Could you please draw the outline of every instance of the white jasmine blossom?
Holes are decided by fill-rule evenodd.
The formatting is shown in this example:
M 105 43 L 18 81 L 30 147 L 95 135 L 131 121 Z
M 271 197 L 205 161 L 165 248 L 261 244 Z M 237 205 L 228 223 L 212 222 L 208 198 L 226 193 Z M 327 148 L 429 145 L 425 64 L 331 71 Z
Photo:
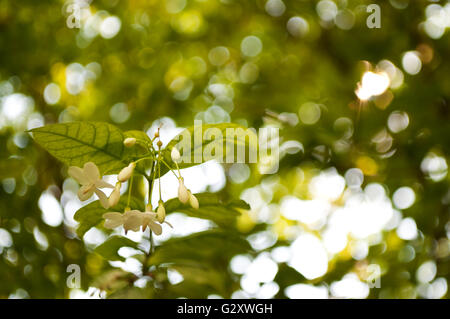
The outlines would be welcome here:
M 123 215 L 123 227 L 125 231 L 125 235 L 129 230 L 135 231 L 139 231 L 140 228 L 143 222 L 143 214 L 138 210 L 128 210 L 130 211 L 126 211 Z
M 105 208 L 109 208 L 108 197 L 98 188 L 114 188 L 114 186 L 102 180 L 99 171 L 98 167 L 92 162 L 88 162 L 84 164 L 83 169 L 79 167 L 73 166 L 69 167 L 68 174 L 78 182 L 81 186 L 78 192 L 78 196 L 81 201 L 84 201 L 88 199 L 95 193 L 99 197 L 101 205 Z

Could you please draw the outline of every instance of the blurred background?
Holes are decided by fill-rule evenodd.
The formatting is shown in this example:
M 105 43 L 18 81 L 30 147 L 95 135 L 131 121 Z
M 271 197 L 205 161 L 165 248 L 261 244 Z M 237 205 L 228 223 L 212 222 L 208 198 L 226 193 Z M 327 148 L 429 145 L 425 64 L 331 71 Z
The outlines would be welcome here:
M 114 281 L 111 270 L 141 276 L 139 263 L 130 251 L 122 250 L 125 261 L 108 262 L 92 251 L 110 234 L 97 226 L 78 239 L 73 214 L 83 205 L 76 197 L 78 184 L 66 175 L 67 168 L 34 143 L 27 130 L 47 124 L 84 120 L 106 121 L 124 130 L 139 129 L 152 136 L 162 122 L 161 137 L 165 143 L 198 118 L 207 123 L 233 122 L 249 127 L 279 127 L 280 160 L 278 173 L 262 176 L 252 165 L 207 163 L 183 171 L 186 184 L 195 193 L 203 191 L 217 192 L 222 198 L 240 198 L 248 202 L 252 210 L 243 212 L 233 228 L 248 240 L 249 251 L 230 251 L 221 271 L 204 281 L 202 271 L 192 272 L 192 279 L 174 269 L 168 269 L 163 280 L 169 284 L 163 293 L 154 291 L 147 282 L 136 281 L 133 286 L 152 291 L 151 297 L 315 298 L 449 298 L 448 285 L 450 266 L 450 177 L 447 171 L 450 153 L 450 1 L 429 0 L 325 0 L 317 1 L 295 0 L 95 0 L 87 1 L 29 0 L 0 0 L 0 298 L 66 298 L 103 297 L 99 280 Z M 167 218 L 175 226 L 156 239 L 158 243 L 215 227 L 212 222 L 175 213 Z M 67 266 L 73 264 L 81 266 L 81 287 L 72 290 L 66 285 Z M 164 201 L 176 196 L 176 179 L 168 174 L 162 178 Z M 142 234 L 130 232 L 129 238 L 140 241 Z M 373 12 L 366 12 L 369 4 L 377 4 Z M 373 28 L 379 10 L 379 28 Z

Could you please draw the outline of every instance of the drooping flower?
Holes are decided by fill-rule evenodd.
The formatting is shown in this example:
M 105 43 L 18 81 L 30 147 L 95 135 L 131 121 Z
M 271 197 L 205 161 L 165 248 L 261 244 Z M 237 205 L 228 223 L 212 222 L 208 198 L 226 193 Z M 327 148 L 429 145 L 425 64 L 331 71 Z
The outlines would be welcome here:
M 136 143 L 136 138 L 130 137 L 128 138 L 126 138 L 123 143 L 126 147 L 131 147 L 135 145 Z
M 189 203 L 192 208 L 197 209 L 199 208 L 199 202 L 195 195 L 194 195 L 189 191 L 188 190 L 189 194 Z
M 123 227 L 125 231 L 125 235 L 129 230 L 135 231 L 138 231 L 143 222 L 143 214 L 138 210 L 128 210 L 123 214 L 123 218 L 124 222 L 123 223 Z
M 108 197 L 98 188 L 114 188 L 114 186 L 102 180 L 100 174 L 98 167 L 92 162 L 88 162 L 84 164 L 83 169 L 79 167 L 73 166 L 69 167 L 68 174 L 78 182 L 81 186 L 78 192 L 78 196 L 81 201 L 84 201 L 88 199 L 95 193 L 99 197 L 101 205 L 105 208 L 109 208 Z
M 166 213 L 163 201 L 161 200 L 160 199 L 156 213 L 157 215 L 157 219 L 159 223 L 163 223 L 164 222 Z
M 184 180 L 181 176 L 179 179 L 178 197 L 181 203 L 186 204 L 189 200 L 189 194 L 188 190 L 184 184 Z
M 105 219 L 104 226 L 105 228 L 112 229 L 118 227 L 122 225 L 125 231 L 125 235 L 129 230 L 138 231 L 143 221 L 143 214 L 138 210 L 132 210 L 126 209 L 125 213 L 113 212 L 104 213 L 102 217 Z
M 136 166 L 136 164 L 137 163 L 133 162 L 126 167 L 122 169 L 119 173 L 118 177 L 118 181 L 122 183 L 126 181 L 131 177 Z
M 120 199 L 120 192 L 121 184 L 120 182 L 116 183 L 116 184 L 114 189 L 110 195 L 110 196 L 108 199 L 109 207 L 111 207 L 116 206 Z

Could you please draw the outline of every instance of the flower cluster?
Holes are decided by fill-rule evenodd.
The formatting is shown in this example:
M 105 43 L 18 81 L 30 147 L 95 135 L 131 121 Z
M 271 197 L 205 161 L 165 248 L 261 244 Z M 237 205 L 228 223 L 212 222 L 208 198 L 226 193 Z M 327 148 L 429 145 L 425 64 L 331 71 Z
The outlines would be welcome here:
M 146 206 L 145 211 L 133 210 L 129 207 L 131 192 L 131 184 L 133 175 L 138 161 L 146 158 L 144 158 L 131 162 L 119 172 L 115 186 L 112 185 L 102 180 L 98 167 L 92 162 L 88 162 L 84 164 L 83 168 L 71 166 L 68 171 L 69 175 L 77 181 L 81 186 L 78 192 L 79 199 L 83 201 L 88 200 L 94 193 L 97 195 L 102 206 L 106 209 L 113 207 L 119 203 L 121 184 L 131 179 L 128 195 L 128 204 L 123 213 L 121 212 L 110 212 L 103 214 L 105 228 L 112 229 L 122 226 L 127 234 L 128 230 L 137 231 L 145 231 L 148 227 L 154 234 L 159 235 L 162 233 L 162 224 L 165 223 L 172 227 L 165 219 L 166 213 L 164 203 L 161 199 L 161 185 L 159 182 L 159 191 L 160 199 L 155 212 L 149 202 Z M 149 150 L 157 154 L 155 164 L 153 167 L 153 178 L 151 181 L 149 189 L 149 201 L 150 201 L 153 182 L 158 171 L 160 179 L 160 166 L 163 162 L 173 172 L 178 179 L 179 183 L 178 192 L 178 198 L 182 204 L 188 204 L 195 209 L 199 209 L 199 202 L 195 195 L 185 186 L 183 178 L 178 167 L 178 163 L 180 159 L 180 152 L 173 146 L 171 154 L 172 161 L 177 165 L 178 175 L 163 161 L 161 154 L 161 148 L 162 144 L 160 139 L 157 144 L 159 152 L 155 152 L 152 145 L 149 146 Z M 133 147 L 138 141 L 134 138 L 126 138 L 123 143 L 127 147 Z M 100 188 L 112 188 L 113 190 L 108 198 Z M 155 135 L 154 139 L 159 138 L 159 130 Z

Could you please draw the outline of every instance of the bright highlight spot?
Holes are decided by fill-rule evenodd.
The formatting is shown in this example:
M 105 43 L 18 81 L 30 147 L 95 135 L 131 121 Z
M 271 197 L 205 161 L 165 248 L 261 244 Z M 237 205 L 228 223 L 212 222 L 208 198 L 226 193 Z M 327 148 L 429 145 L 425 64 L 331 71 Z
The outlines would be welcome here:
M 382 71 L 383 72 L 376 73 L 369 71 L 364 73 L 362 79 L 357 88 L 355 92 L 358 98 L 363 101 L 368 100 L 372 97 L 380 95 L 388 89 L 390 85 L 390 79 L 387 73 Z
M 59 101 L 61 96 L 61 92 L 59 87 L 58 85 L 54 83 L 51 83 L 47 85 L 44 90 L 44 98 L 46 102 L 46 103 L 51 105 L 55 104 Z
M 308 279 L 314 279 L 322 276 L 328 271 L 328 260 L 327 253 L 321 241 L 316 236 L 309 234 L 302 234 L 291 244 L 292 258 L 288 264 Z
M 108 39 L 115 37 L 120 30 L 121 26 L 121 22 L 119 18 L 115 16 L 110 16 L 112 17 L 108 17 L 103 20 L 100 26 L 100 33 L 103 38 Z
M 414 51 L 408 51 L 403 55 L 402 62 L 403 69 L 409 74 L 411 75 L 415 75 L 419 73 L 422 67 L 422 63 L 419 57 L 418 52 Z

